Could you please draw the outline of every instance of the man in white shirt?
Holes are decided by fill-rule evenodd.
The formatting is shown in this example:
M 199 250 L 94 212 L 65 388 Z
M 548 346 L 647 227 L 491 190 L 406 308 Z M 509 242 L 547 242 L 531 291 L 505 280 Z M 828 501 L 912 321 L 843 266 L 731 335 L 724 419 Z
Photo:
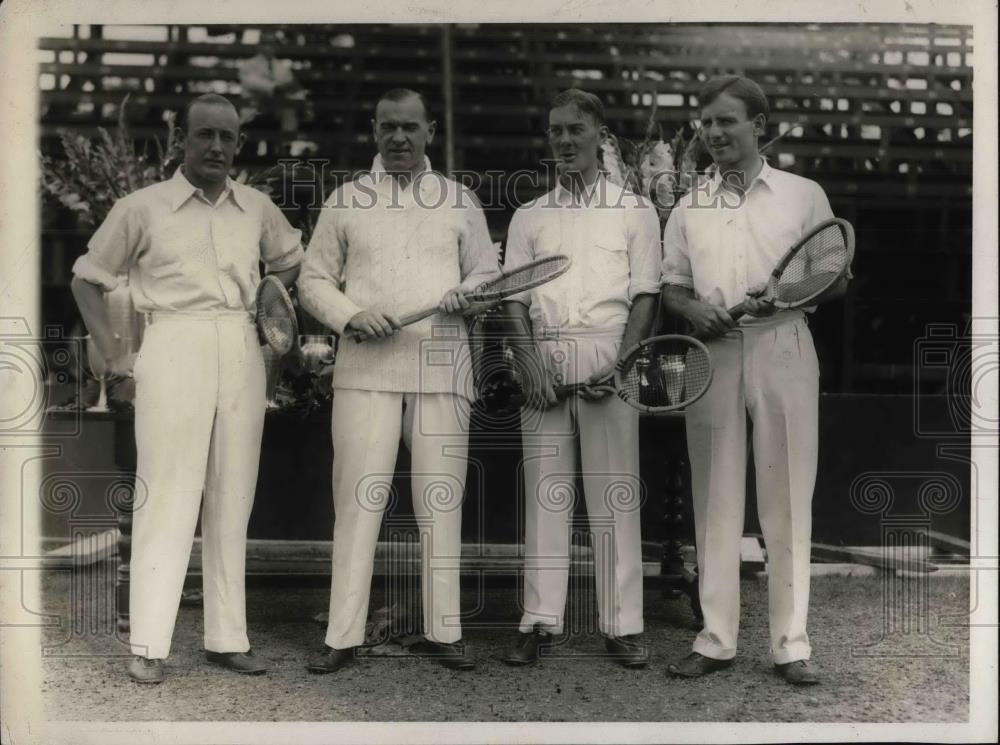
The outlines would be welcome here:
M 774 306 L 753 299 L 782 255 L 813 226 L 833 216 L 823 189 L 813 181 L 771 168 L 758 153 L 758 138 L 763 135 L 769 110 L 766 98 L 756 82 L 735 75 L 708 80 L 700 96 L 702 135 L 718 171 L 681 200 L 669 219 L 664 231 L 663 298 L 666 307 L 689 322 L 695 334 L 708 338 L 715 372 L 711 389 L 687 410 L 686 425 L 691 467 L 700 596 L 705 622 L 689 656 L 668 668 L 672 676 L 697 677 L 729 666 L 736 653 L 740 609 L 739 590 L 740 543 L 744 522 L 748 414 L 751 421 L 759 517 L 767 548 L 771 653 L 778 672 L 792 684 L 818 683 L 806 628 L 810 576 L 811 506 L 817 463 L 818 361 L 803 310 L 775 312 Z M 751 314 L 736 325 L 725 309 L 746 300 Z M 819 301 L 843 294 L 845 279 Z
M 550 106 L 548 135 L 560 178 L 553 190 L 515 212 L 508 231 L 505 266 L 510 268 L 553 254 L 568 254 L 574 263 L 564 276 L 504 303 L 510 338 L 524 382 L 527 405 L 522 412 L 525 548 L 524 593 L 518 640 L 504 661 L 514 666 L 535 663 L 541 649 L 564 631 L 575 476 L 581 470 L 592 539 L 599 628 L 610 656 L 627 667 L 643 667 L 649 654 L 636 638 L 643 630 L 640 507 L 643 495 L 639 477 L 638 412 L 613 395 L 590 388 L 559 402 L 553 389 L 558 384 L 596 383 L 611 373 L 620 354 L 646 336 L 653 321 L 659 287 L 659 223 L 653 207 L 643 199 L 610 183 L 601 172 L 598 151 L 607 133 L 600 99 L 584 91 L 570 90 L 558 95 Z
M 475 665 L 461 641 L 459 570 L 461 547 L 461 510 L 467 466 L 468 429 L 472 390 L 466 329 L 459 313 L 471 309 L 465 294 L 498 272 L 497 258 L 483 213 L 471 191 L 431 169 L 424 151 L 436 132 L 423 98 L 413 90 L 399 89 L 386 93 L 377 103 L 373 126 L 379 153 L 371 171 L 334 191 L 319 217 L 298 284 L 302 306 L 341 336 L 333 377 L 333 497 L 335 510 L 332 586 L 325 649 L 307 664 L 309 670 L 322 674 L 336 671 L 353 658 L 355 648 L 363 643 L 376 545 L 383 514 L 389 500 L 400 436 L 412 452 L 413 511 L 425 540 L 421 564 L 426 649 L 448 667 L 468 670 Z M 439 303 L 441 313 L 401 329 L 399 316 Z
M 235 107 L 224 97 L 207 93 L 190 102 L 182 123 L 184 162 L 171 179 L 137 191 L 117 201 L 74 266 L 71 286 L 86 325 L 113 373 L 136 377 L 135 421 L 137 464 L 129 611 L 132 658 L 127 671 L 138 682 L 157 683 L 163 680 L 163 661 L 168 654 L 200 508 L 202 531 L 206 658 L 238 673 L 265 673 L 265 666 L 250 653 L 245 614 L 245 560 L 246 532 L 254 497 L 265 408 L 263 360 L 253 317 L 261 261 L 288 286 L 294 282 L 303 253 L 299 235 L 265 194 L 230 180 L 227 174 L 244 139 Z M 117 275 L 127 273 L 135 309 L 146 313 L 149 324 L 136 360 L 119 357 L 102 295 L 117 285 Z

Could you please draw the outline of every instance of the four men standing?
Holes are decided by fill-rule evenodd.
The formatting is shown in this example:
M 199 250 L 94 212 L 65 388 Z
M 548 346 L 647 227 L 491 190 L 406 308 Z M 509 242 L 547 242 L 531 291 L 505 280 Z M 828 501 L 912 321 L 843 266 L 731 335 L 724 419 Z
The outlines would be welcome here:
M 646 200 L 607 182 L 597 154 L 607 132 L 600 99 L 578 90 L 565 91 L 551 102 L 548 134 L 559 177 L 554 189 L 516 212 L 509 228 L 505 264 L 511 268 L 558 252 L 572 256 L 572 269 L 557 280 L 504 302 L 504 314 L 527 396 L 522 414 L 525 548 L 524 590 L 518 640 L 504 660 L 513 665 L 531 664 L 564 628 L 575 473 L 581 472 L 593 544 L 599 628 L 610 656 L 628 667 L 644 667 L 649 653 L 636 637 L 643 631 L 638 412 L 592 387 L 610 375 L 620 354 L 650 333 L 661 288 L 663 304 L 710 342 L 716 378 L 708 394 L 687 412 L 704 626 L 689 657 L 669 669 L 673 675 L 698 676 L 727 665 L 736 652 L 747 412 L 752 420 L 762 526 L 769 549 L 771 641 L 775 664 L 790 683 L 816 682 L 806 630 L 809 579 L 810 507 L 816 467 L 818 368 L 804 314 L 750 301 L 751 317 L 736 326 L 725 310 L 753 293 L 786 247 L 832 212 L 816 183 L 772 169 L 756 152 L 768 112 L 765 96 L 752 81 L 732 76 L 710 80 L 701 96 L 703 133 L 718 173 L 674 208 L 660 244 L 657 214 Z M 186 111 L 184 164 L 172 179 L 119 200 L 74 268 L 73 289 L 87 325 L 101 349 L 114 348 L 100 296 L 127 270 L 136 306 L 152 318 L 136 367 L 137 481 L 149 495 L 135 510 L 130 675 L 143 683 L 161 680 L 201 502 L 205 582 L 205 646 L 208 659 L 240 672 L 264 672 L 247 642 L 244 593 L 245 539 L 256 479 L 264 406 L 261 351 L 251 321 L 259 261 L 291 285 L 303 255 L 298 235 L 266 196 L 228 180 L 227 173 L 243 140 L 236 111 L 226 99 L 209 94 L 195 99 Z M 307 666 L 314 672 L 334 672 L 351 660 L 363 640 L 381 517 L 389 504 L 399 440 L 411 450 L 414 511 L 420 533 L 425 648 L 455 670 L 474 667 L 462 641 L 459 596 L 461 509 L 466 477 L 471 380 L 454 372 L 468 365 L 469 349 L 461 314 L 477 311 L 465 296 L 499 269 L 482 209 L 468 189 L 432 170 L 425 153 L 437 126 L 418 92 L 397 88 L 378 100 L 372 125 L 378 152 L 370 172 L 336 189 L 322 209 L 298 282 L 302 306 L 341 336 L 333 383 L 333 576 L 325 647 Z M 401 327 L 399 314 L 437 303 L 441 312 L 412 326 Z M 579 393 L 560 401 L 558 385 L 586 383 Z M 112 359 L 112 371 L 128 374 L 131 362 Z M 178 363 L 197 374 L 174 375 Z

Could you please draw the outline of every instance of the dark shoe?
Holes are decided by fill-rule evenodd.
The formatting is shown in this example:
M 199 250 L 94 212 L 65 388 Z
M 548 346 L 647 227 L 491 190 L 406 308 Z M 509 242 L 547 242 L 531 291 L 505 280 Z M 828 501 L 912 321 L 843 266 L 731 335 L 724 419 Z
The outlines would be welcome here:
M 627 635 L 619 637 L 607 637 L 605 643 L 606 649 L 610 656 L 624 667 L 632 669 L 644 668 L 649 663 L 649 652 L 646 646 L 638 642 L 638 635 Z
M 456 670 L 470 670 L 475 668 L 475 660 L 468 655 L 464 642 L 460 641 L 455 643 L 442 643 L 425 639 L 422 643 L 415 645 L 414 651 L 432 657 L 445 667 Z
M 809 660 L 798 660 L 784 664 L 776 664 L 775 667 L 781 676 L 789 683 L 797 685 L 812 685 L 820 683 L 819 678 L 815 665 Z
M 241 674 L 256 675 L 267 673 L 266 665 L 252 655 L 251 651 L 244 653 L 221 653 L 206 650 L 205 655 L 207 661 L 217 664 L 230 670 Z
M 543 630 L 540 625 L 535 625 L 531 632 L 519 632 L 517 644 L 501 659 L 507 664 L 513 666 L 524 666 L 537 662 L 540 655 L 540 650 L 551 643 L 552 635 L 548 632 Z
M 136 682 L 146 684 L 155 684 L 163 682 L 164 678 L 164 671 L 163 660 L 159 659 L 151 659 L 136 655 L 132 659 L 127 666 L 127 671 L 130 677 Z
M 668 665 L 668 674 L 675 677 L 696 678 L 728 667 L 732 665 L 733 659 L 718 659 L 706 657 L 696 652 L 693 652 L 679 662 Z
M 354 658 L 355 654 L 355 648 L 337 649 L 324 645 L 324 650 L 308 662 L 307 668 L 310 672 L 323 674 L 335 672 L 344 666 Z

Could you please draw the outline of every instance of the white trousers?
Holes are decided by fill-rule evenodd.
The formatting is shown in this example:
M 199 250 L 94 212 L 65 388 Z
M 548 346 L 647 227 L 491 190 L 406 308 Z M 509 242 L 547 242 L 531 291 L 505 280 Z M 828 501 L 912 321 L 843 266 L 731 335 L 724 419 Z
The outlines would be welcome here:
M 611 394 L 598 401 L 589 402 L 573 396 L 542 413 L 526 409 L 522 412 L 525 530 L 525 549 L 523 609 L 519 630 L 528 633 L 536 623 L 559 635 L 563 632 L 568 585 L 571 533 L 576 474 L 580 469 L 576 453 L 579 444 L 582 477 L 593 550 L 599 631 L 604 634 L 618 636 L 643 632 L 643 610 L 640 508 L 643 494 L 639 473 L 638 412 Z
M 133 653 L 152 658 L 167 657 L 200 509 L 203 547 L 204 648 L 217 652 L 243 652 L 249 650 L 245 608 L 245 568 L 246 532 L 255 493 L 265 406 L 263 361 L 256 332 L 246 313 L 221 315 L 173 314 L 157 316 L 146 332 L 134 371 L 136 382 L 135 420 L 137 451 L 137 491 L 133 522 L 130 594 L 130 642 Z
M 332 409 L 334 527 L 331 590 L 326 645 L 340 650 L 360 645 L 364 642 L 375 551 L 384 512 L 391 500 L 391 487 L 401 435 L 411 450 L 413 508 L 420 536 L 424 635 L 433 641 L 449 643 L 461 640 L 460 603 L 461 513 L 467 466 L 469 405 L 452 394 L 424 394 L 336 389 Z
M 693 644 L 694 652 L 717 659 L 729 659 L 736 655 L 740 608 L 740 543 L 744 527 L 747 454 L 747 414 L 752 421 L 758 514 L 767 550 L 770 642 L 774 663 L 781 664 L 810 657 L 811 650 L 806 630 L 810 580 L 811 508 L 818 452 L 818 364 L 811 335 L 801 313 L 779 314 L 760 326 L 750 326 L 709 343 L 714 371 L 713 383 L 704 397 L 687 410 L 686 425 L 691 467 L 700 597 L 705 625 Z

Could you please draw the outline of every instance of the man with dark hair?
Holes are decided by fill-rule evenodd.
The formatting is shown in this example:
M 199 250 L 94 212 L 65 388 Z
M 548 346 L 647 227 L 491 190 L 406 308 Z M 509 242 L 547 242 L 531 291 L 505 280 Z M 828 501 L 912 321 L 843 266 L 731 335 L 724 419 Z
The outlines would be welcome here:
M 525 554 L 523 610 L 516 644 L 504 660 L 511 665 L 533 664 L 555 635 L 563 634 L 568 585 L 573 499 L 576 472 L 581 470 L 593 547 L 598 623 L 610 657 L 626 667 L 644 667 L 649 654 L 637 637 L 643 630 L 643 586 L 641 553 L 638 412 L 616 397 L 590 387 L 564 401 L 556 400 L 554 385 L 599 382 L 611 373 L 620 355 L 647 335 L 655 314 L 661 260 L 658 217 L 649 202 L 610 183 L 601 172 L 598 151 L 607 134 L 599 98 L 575 89 L 555 96 L 549 111 L 549 144 L 557 161 L 558 177 L 553 190 L 515 212 L 508 231 L 505 265 L 511 268 L 553 254 L 568 254 L 574 262 L 565 276 L 504 302 L 509 337 L 523 381 L 527 405 L 522 412 Z
M 139 683 L 159 683 L 162 679 L 201 506 L 205 624 L 204 643 L 208 660 L 240 673 L 263 673 L 267 668 L 250 653 L 245 612 L 245 564 L 246 530 L 254 498 L 265 407 L 264 365 L 253 317 L 261 261 L 288 286 L 294 282 L 303 253 L 299 235 L 265 194 L 227 178 L 244 138 L 235 107 L 224 97 L 209 94 L 197 98 L 186 108 L 182 133 L 184 160 L 171 179 L 137 191 L 117 201 L 74 266 L 71 286 L 87 327 L 115 374 L 134 375 L 136 382 L 135 417 L 137 465 L 130 590 L 130 644 L 134 655 L 127 672 Z M 118 275 L 127 273 L 135 309 L 146 314 L 148 326 L 137 359 L 120 358 L 101 293 L 115 289 Z
M 324 649 L 307 663 L 313 673 L 332 673 L 348 663 L 363 643 L 377 539 L 390 494 L 400 437 L 412 453 L 413 510 L 422 536 L 421 576 L 425 643 L 421 646 L 449 668 L 465 670 L 475 666 L 462 641 L 460 602 L 461 509 L 466 475 L 470 403 L 474 397 L 470 378 L 461 374 L 470 364 L 466 328 L 458 314 L 471 309 L 465 294 L 498 272 L 497 258 L 482 210 L 468 189 L 432 170 L 425 151 L 436 130 L 418 93 L 393 91 L 379 99 L 372 125 L 378 152 L 370 172 L 334 191 L 319 216 L 299 281 L 302 305 L 341 336 L 333 377 L 333 496 L 335 512 L 330 607 Z M 441 313 L 403 328 L 399 316 L 438 303 Z
M 667 669 L 674 676 L 697 677 L 728 666 L 736 654 L 740 607 L 739 592 L 740 545 L 744 522 L 748 414 L 751 421 L 759 517 L 767 548 L 771 653 L 778 672 L 790 683 L 805 684 L 818 682 L 806 628 L 810 574 L 811 506 L 817 463 L 818 362 L 803 310 L 781 311 L 755 298 L 782 254 L 816 224 L 833 217 L 827 197 L 818 183 L 772 168 L 758 153 L 758 140 L 765 132 L 768 105 L 760 86 L 744 77 L 728 76 L 709 80 L 700 96 L 702 136 L 718 172 L 683 198 L 672 212 L 664 231 L 663 302 L 669 310 L 687 320 L 696 334 L 708 339 L 715 372 L 711 388 L 701 400 L 687 408 L 686 425 L 691 466 L 700 596 L 705 622 L 690 655 Z M 725 309 L 745 300 L 749 313 L 737 326 Z M 846 279 L 824 299 L 842 294 Z

